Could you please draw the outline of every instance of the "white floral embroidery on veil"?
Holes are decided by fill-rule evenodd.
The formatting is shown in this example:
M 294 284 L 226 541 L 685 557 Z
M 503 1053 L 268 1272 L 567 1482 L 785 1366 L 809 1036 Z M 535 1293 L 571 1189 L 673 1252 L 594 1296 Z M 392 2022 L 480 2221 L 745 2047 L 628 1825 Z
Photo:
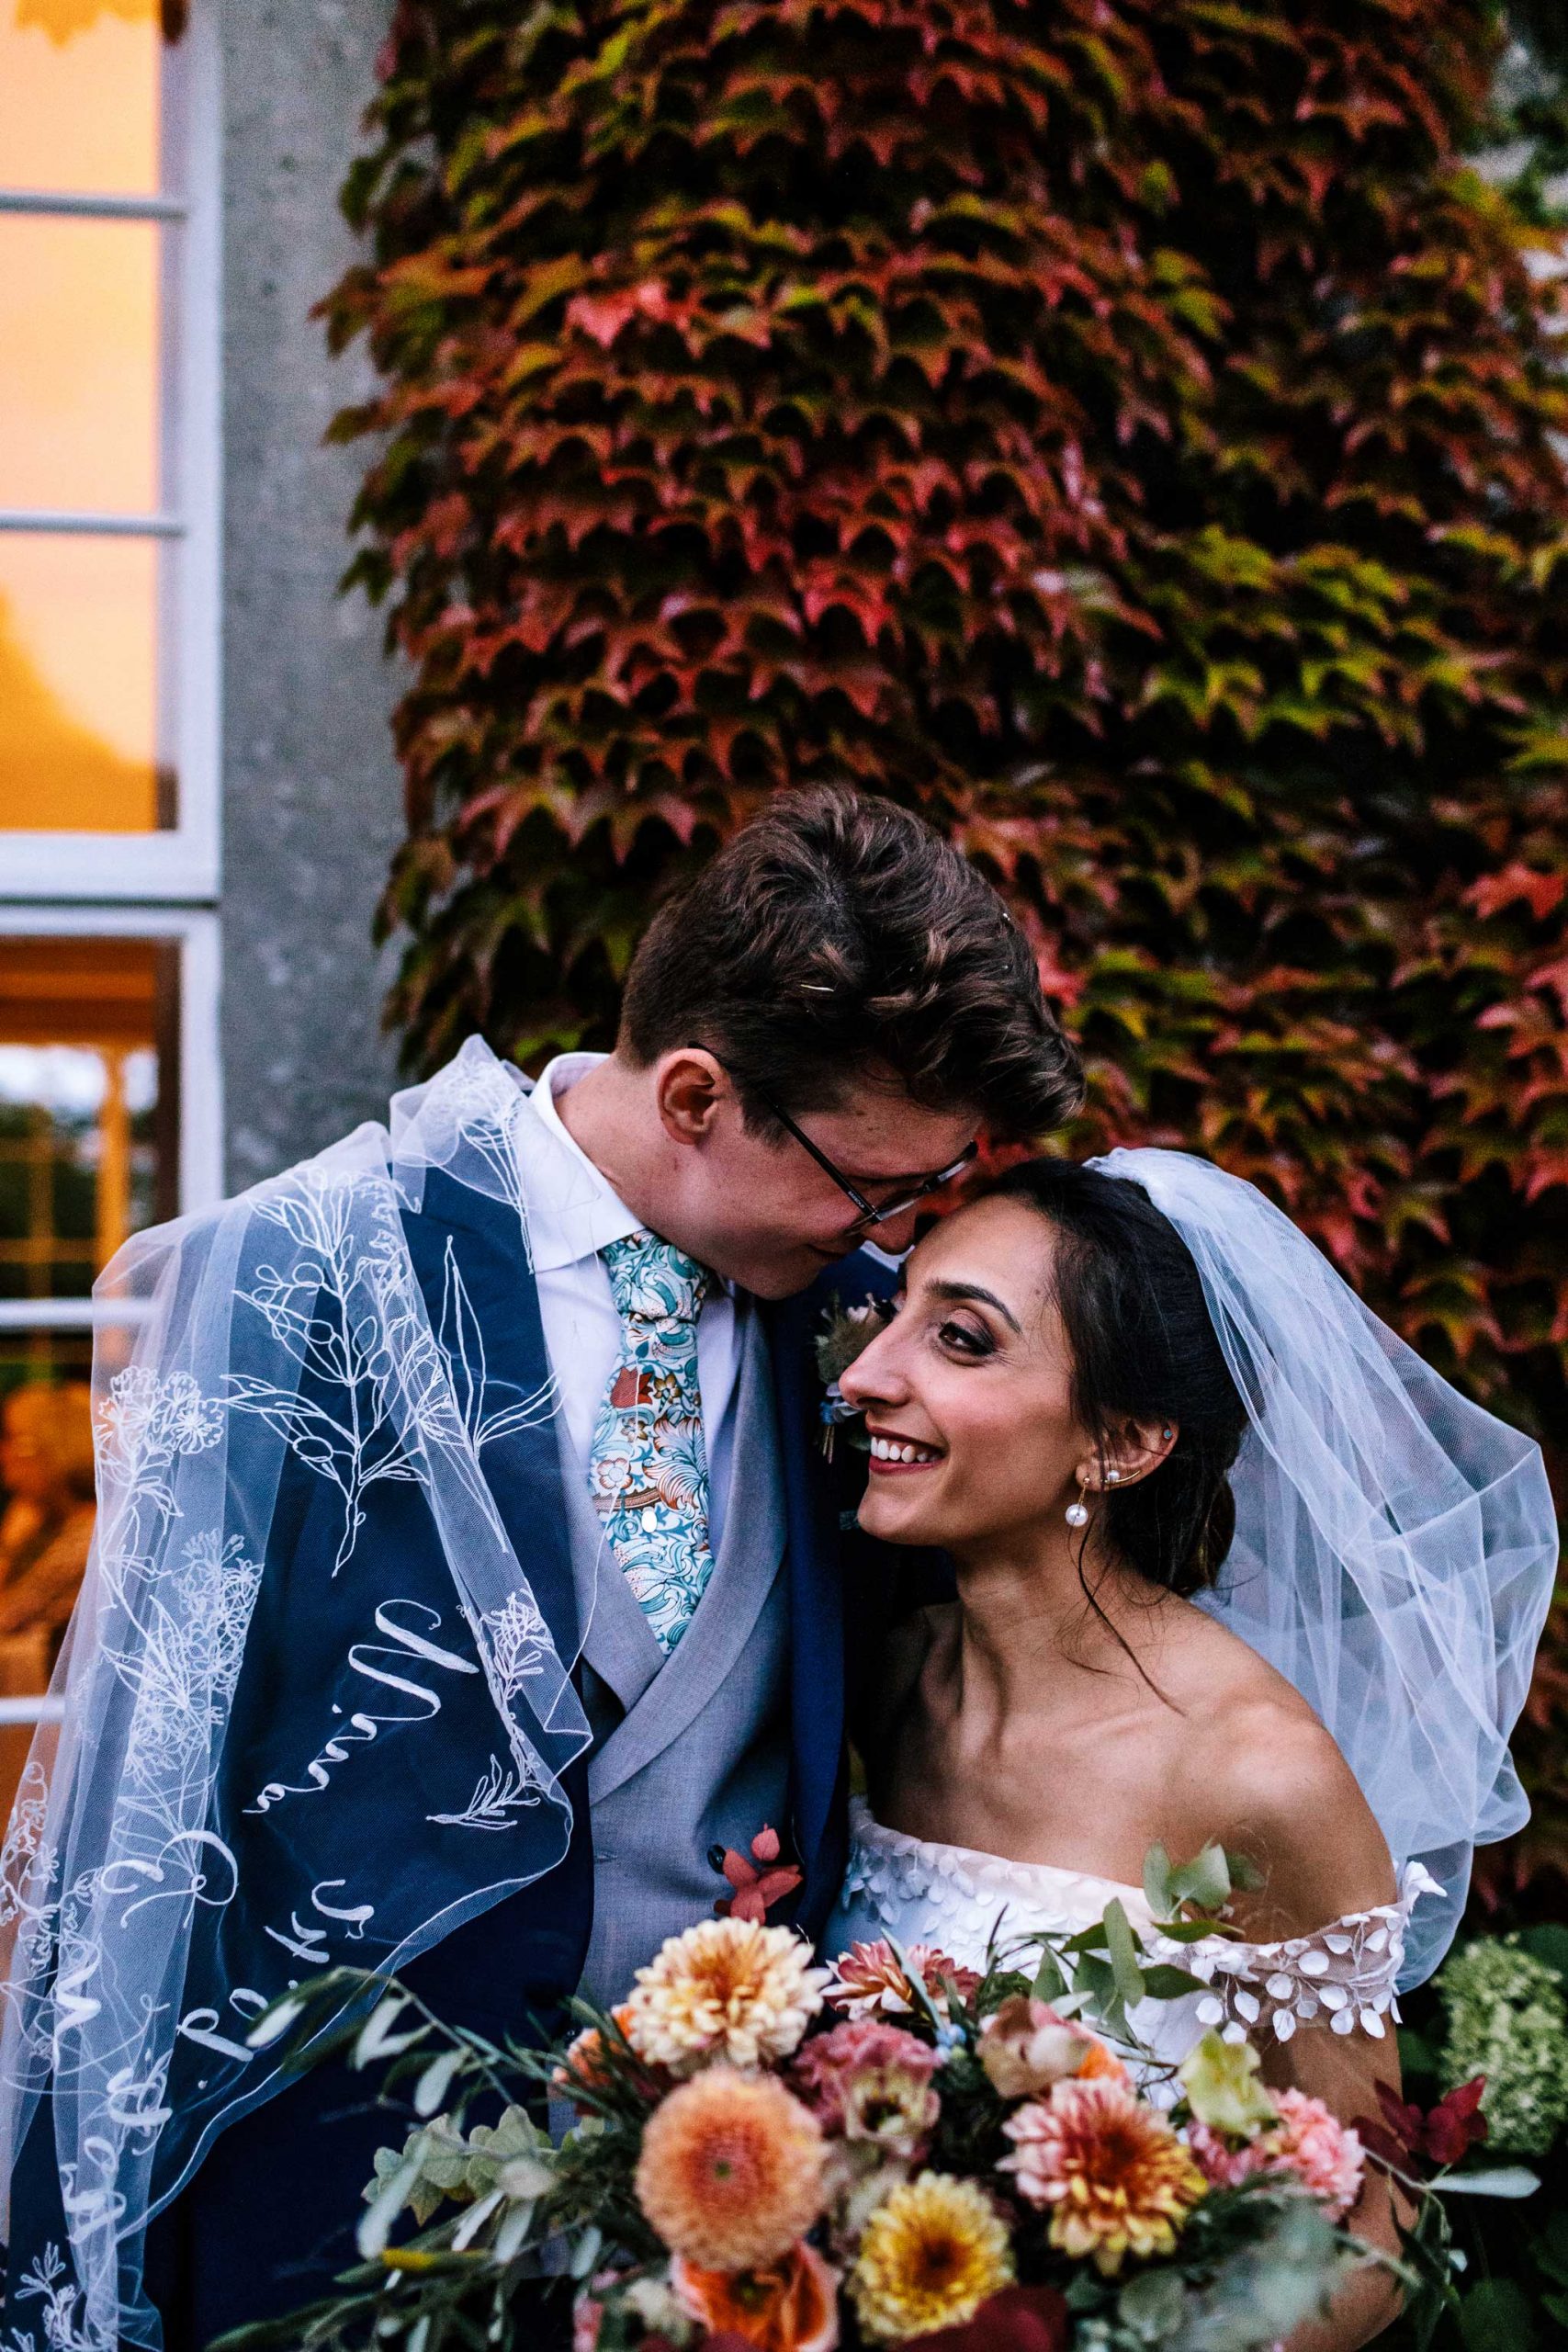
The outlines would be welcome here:
M 425 1305 L 403 1227 L 432 1170 L 513 1211 L 525 1261 L 527 1229 L 512 1138 L 518 1084 L 476 1040 L 446 1072 L 395 1102 L 391 1136 L 374 1125 L 208 1217 L 138 1237 L 103 1279 L 113 1296 L 145 1301 L 133 1362 L 104 1380 L 96 1415 L 102 1504 L 87 1585 L 56 1684 L 66 1695 L 66 1724 L 37 1741 L 0 1860 L 0 1944 L 10 1945 L 0 2056 L 0 2190 L 48 2088 L 69 2242 L 37 2249 L 16 2292 L 39 2305 L 34 2327 L 14 2327 L 2 2351 L 107 2352 L 126 2320 L 141 2317 L 139 2250 L 176 2044 L 197 2047 L 248 2105 L 270 2066 L 243 2040 L 270 1991 L 231 1982 L 219 2000 L 171 2007 L 197 1919 L 233 1903 L 242 1865 L 213 1825 L 218 1773 L 285 1459 L 331 1488 L 340 1513 L 330 1575 L 351 1577 L 370 1495 L 384 1483 L 423 1487 L 478 1661 L 465 1663 L 433 1639 L 432 1612 L 392 1621 L 385 1589 L 377 1591 L 376 1623 L 409 1654 L 484 1678 L 498 1738 L 466 1804 L 425 1815 L 433 1832 L 472 1840 L 475 1855 L 527 1834 L 535 1842 L 504 1868 L 518 1883 L 554 1863 L 570 1830 L 570 1807 L 528 1725 L 542 1726 L 567 1754 L 586 1740 L 586 1722 L 479 1464 L 482 1453 L 548 1420 L 557 1405 L 550 1380 L 525 1390 L 491 1378 L 482 1330 L 448 1236 L 434 1314 Z M 346 1892 L 360 1858 L 345 1853 L 339 1875 L 305 1885 L 276 1944 L 325 1966 L 330 1935 L 359 1936 L 370 1909 Z M 495 1871 L 476 1859 L 477 1887 Z

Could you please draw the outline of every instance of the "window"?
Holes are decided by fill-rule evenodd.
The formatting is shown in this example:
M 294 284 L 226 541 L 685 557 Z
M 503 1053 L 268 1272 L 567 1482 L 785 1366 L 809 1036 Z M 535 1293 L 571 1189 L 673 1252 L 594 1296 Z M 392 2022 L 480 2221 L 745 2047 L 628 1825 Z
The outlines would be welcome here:
M 0 0 L 0 1809 L 7 1809 L 34 1722 L 58 1706 L 44 1695 L 93 1528 L 89 1373 L 95 1339 L 111 1366 L 131 1340 L 126 1304 L 92 1298 L 95 1277 L 129 1234 L 217 1196 L 220 1159 L 218 1099 L 218 390 L 216 0 Z
M 187 11 L 183 0 L 0 0 L 0 890 L 65 896 L 210 898 L 217 884 L 217 224 L 212 6 Z

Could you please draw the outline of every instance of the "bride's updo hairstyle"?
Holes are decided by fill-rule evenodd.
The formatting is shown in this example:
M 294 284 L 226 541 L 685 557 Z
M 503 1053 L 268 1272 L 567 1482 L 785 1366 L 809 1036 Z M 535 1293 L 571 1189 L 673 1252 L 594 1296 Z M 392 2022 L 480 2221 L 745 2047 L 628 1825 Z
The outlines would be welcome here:
M 1103 1457 L 1113 1452 L 1118 1427 L 1130 1419 L 1177 1426 L 1179 1438 L 1165 1463 L 1135 1484 L 1106 1487 L 1094 1506 L 1102 1539 L 1124 1563 L 1150 1583 L 1185 1597 L 1213 1585 L 1235 1532 L 1235 1507 L 1227 1476 L 1248 1424 L 1210 1317 L 1198 1272 L 1185 1243 L 1140 1186 L 1064 1159 L 1038 1159 L 1007 1170 L 987 1196 L 1013 1199 L 1036 1210 L 1056 1233 L 1054 1294 L 1072 1356 L 1074 1412 Z

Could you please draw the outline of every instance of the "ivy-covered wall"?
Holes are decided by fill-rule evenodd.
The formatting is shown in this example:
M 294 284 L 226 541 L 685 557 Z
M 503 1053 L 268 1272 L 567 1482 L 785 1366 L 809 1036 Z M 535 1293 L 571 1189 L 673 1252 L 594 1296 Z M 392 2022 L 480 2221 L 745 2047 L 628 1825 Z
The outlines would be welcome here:
M 337 345 L 365 335 L 386 388 L 336 429 L 378 437 L 357 508 L 356 564 L 413 676 L 397 717 L 408 817 L 382 911 L 403 953 L 390 1010 L 414 1067 L 441 1058 L 471 1026 L 533 1063 L 558 1044 L 608 1041 L 626 959 L 657 899 L 769 793 L 799 777 L 845 773 L 923 808 L 1003 883 L 1089 1059 L 1093 1096 L 1074 1148 L 1134 1137 L 1194 1145 L 1269 1188 L 1416 1344 L 1467 1387 L 1560 1449 L 1568 1419 L 1568 490 L 1547 149 L 1564 119 L 1551 81 L 1518 84 L 1534 122 L 1499 122 L 1492 96 L 1507 30 L 1493 0 L 400 0 L 346 209 L 365 253 L 325 306 Z M 1561 1901 L 1568 1856 L 1568 1679 L 1560 1645 L 1545 1664 L 1523 1750 L 1539 1818 L 1485 1883 L 1510 1905 Z M 1543 142 L 1518 198 L 1465 160 L 1517 135 Z

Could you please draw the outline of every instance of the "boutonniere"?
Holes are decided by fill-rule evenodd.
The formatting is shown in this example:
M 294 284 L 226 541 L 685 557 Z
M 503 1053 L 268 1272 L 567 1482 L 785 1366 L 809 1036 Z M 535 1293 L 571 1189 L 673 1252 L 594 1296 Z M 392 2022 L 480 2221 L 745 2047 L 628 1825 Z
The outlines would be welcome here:
M 845 1401 L 840 1385 L 842 1375 L 885 1326 L 889 1311 L 887 1304 L 869 1294 L 862 1305 L 846 1306 L 839 1304 L 825 1313 L 822 1328 L 814 1344 L 818 1369 L 825 1388 L 819 1414 L 823 1424 L 822 1447 L 825 1457 L 831 1462 L 839 1426 L 861 1421 L 860 1409 Z M 863 1430 L 851 1432 L 850 1442 L 862 1450 L 867 1450 Z
M 714 1905 L 715 1915 L 765 1924 L 768 1911 L 803 1884 L 803 1871 L 795 1864 L 783 1860 L 780 1835 L 767 1825 L 750 1842 L 750 1857 L 716 1845 L 709 1852 L 710 1864 L 721 1872 L 733 1891 L 728 1897 L 717 1899 Z

